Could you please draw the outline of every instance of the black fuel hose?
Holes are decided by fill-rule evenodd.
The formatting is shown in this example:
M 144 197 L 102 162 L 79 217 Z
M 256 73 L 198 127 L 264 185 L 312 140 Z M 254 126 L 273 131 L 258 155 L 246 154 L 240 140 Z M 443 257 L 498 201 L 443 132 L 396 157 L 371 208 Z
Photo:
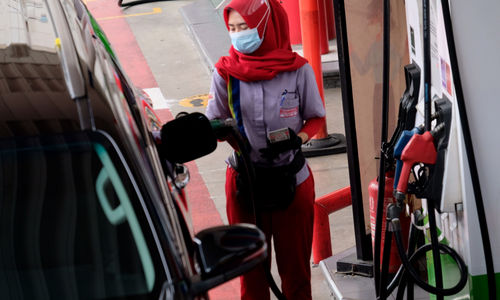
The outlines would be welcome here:
M 237 144 L 240 149 L 240 153 L 243 159 L 244 171 L 249 182 L 249 189 L 250 199 L 252 199 L 252 207 L 253 213 L 257 227 L 261 227 L 261 221 L 256 209 L 255 202 L 254 190 L 255 180 L 255 171 L 252 164 L 250 160 L 250 156 L 246 150 L 246 146 L 240 134 L 235 134 Z M 286 296 L 281 292 L 272 276 L 271 272 L 269 268 L 267 268 L 265 264 L 260 264 L 264 268 L 265 276 L 270 288 L 274 295 L 280 300 L 287 300 Z M 233 132 L 239 129 L 234 128 L 233 127 Z
M 423 19 L 423 23 L 422 27 L 423 35 L 423 56 L 424 72 L 424 112 L 425 130 L 430 132 L 431 128 L 431 83 L 431 46 L 430 13 L 429 0 L 422 0 Z
M 413 255 L 409 259 L 405 253 L 403 244 L 399 219 L 393 219 L 391 222 L 395 229 L 394 232 L 396 243 L 401 260 L 406 272 L 408 272 L 415 284 L 416 284 L 424 290 L 432 294 L 443 296 L 448 296 L 456 294 L 464 288 L 467 282 L 468 278 L 467 266 L 458 253 L 452 248 L 442 243 L 438 243 L 438 248 L 444 253 L 450 255 L 452 259 L 456 262 L 460 272 L 460 280 L 456 285 L 450 288 L 438 288 L 430 285 L 421 279 L 419 275 L 412 266 L 412 262 L 416 260 L 419 256 L 424 255 L 427 251 L 432 250 L 434 246 L 431 244 L 427 244 L 417 249 Z
M 398 294 L 402 286 L 407 282 L 406 273 L 403 265 L 400 265 L 398 270 L 389 284 L 385 288 L 385 283 L 387 279 L 387 272 L 388 262 L 387 264 L 383 264 L 381 274 L 381 281 L 380 281 L 382 288 L 380 291 L 380 294 L 377 299 L 379 300 L 383 299 L 387 299 L 389 295 L 391 295 L 394 290 L 398 287 Z M 386 233 L 384 243 L 383 261 L 388 261 L 391 247 L 392 235 L 392 231 L 391 233 L 389 229 L 390 223 L 388 220 L 386 228 Z
M 396 296 L 396 300 L 402 300 L 404 296 L 405 286 L 407 291 L 407 300 L 413 300 L 414 297 L 413 292 L 414 292 L 412 279 L 408 276 L 407 272 L 403 269 L 402 275 Z M 407 256 L 410 257 L 413 255 L 417 245 L 418 239 L 418 235 L 419 231 L 413 223 L 410 226 L 409 241 L 408 245 Z M 421 215 L 419 210 L 416 210 L 413 214 L 415 222 L 419 222 Z
M 443 288 L 443 280 L 442 267 L 440 253 L 438 245 L 440 244 L 438 238 L 438 231 L 436 223 L 435 208 L 433 199 L 427 199 L 429 228 L 431 244 L 433 262 L 435 277 L 436 284 L 436 288 L 439 289 Z M 437 294 L 437 300 L 445 299 L 443 295 Z
M 242 156 L 244 168 L 246 175 L 249 180 L 249 187 L 250 199 L 252 199 L 252 208 L 256 223 L 257 227 L 261 227 L 261 221 L 256 209 L 254 192 L 255 176 L 255 171 L 251 162 L 250 157 L 248 153 L 245 148 L 245 144 L 242 138 L 238 133 L 236 141 L 241 151 L 240 152 Z M 270 268 L 267 268 L 264 264 L 260 265 L 264 268 L 266 279 L 272 292 L 276 296 L 278 300 L 286 300 L 286 297 L 281 291 L 278 287 L 271 273 Z M 239 129 L 233 128 L 233 131 Z
M 402 265 L 401 264 L 398 270 L 389 284 L 386 289 L 386 295 L 390 295 L 395 289 L 395 288 L 399 286 L 404 274 L 404 266 Z
M 234 119 L 228 119 L 224 121 L 220 120 L 215 120 L 211 121 L 212 127 L 215 132 L 222 133 L 215 136 L 218 138 L 223 138 L 219 135 L 229 135 L 234 138 L 240 154 L 242 157 L 243 170 L 245 173 L 248 180 L 249 188 L 249 195 L 252 200 L 252 212 L 255 218 L 255 223 L 257 227 L 261 227 L 261 221 L 256 209 L 255 202 L 254 188 L 255 184 L 255 171 L 248 152 L 248 146 L 244 139 L 239 132 Z M 264 263 L 260 265 L 264 268 L 265 276 L 271 290 L 278 300 L 287 300 L 286 296 L 280 290 L 272 276 L 270 269 Z
M 385 294 L 388 295 L 392 294 L 396 287 L 398 287 L 398 290 L 396 299 L 402 299 L 404 293 L 404 289 L 406 283 L 408 290 L 407 295 L 408 299 L 413 299 L 413 290 L 409 288 L 414 286 L 412 282 L 410 277 L 409 279 L 407 273 L 404 268 L 404 265 L 400 265 L 400 266 L 389 285 L 387 286 Z M 412 224 L 410 228 L 408 248 L 407 256 L 412 256 L 416 247 L 418 239 L 418 234 L 419 232 L 416 227 Z M 414 218 L 417 220 L 420 218 L 416 217 Z
M 389 285 L 385 288 L 382 288 L 380 292 L 379 299 L 384 299 L 391 295 L 397 286 L 398 288 L 397 296 L 401 294 L 401 297 L 396 299 L 402 299 L 406 285 L 408 285 L 408 292 L 407 294 L 409 299 L 413 299 L 413 284 L 411 280 L 407 275 L 403 265 L 401 265 Z M 384 244 L 384 254 L 383 261 L 388 261 L 391 247 L 392 239 L 392 233 L 390 229 L 391 223 L 390 219 L 386 221 L 386 234 Z M 417 243 L 418 237 L 418 231 L 412 223 L 410 229 L 408 245 L 408 251 L 407 256 L 413 255 Z M 381 275 L 381 286 L 385 287 L 385 282 L 387 279 L 387 264 L 383 264 L 383 269 Z M 420 219 L 417 215 L 415 219 Z
M 141 4 L 154 2 L 165 1 L 169 1 L 167 0 L 138 0 L 125 3 L 123 3 L 123 0 L 118 0 L 118 5 L 119 7 L 123 7 L 127 8 L 133 6 Z
M 386 282 L 388 278 L 388 271 L 391 251 L 392 233 L 389 229 L 390 222 L 386 219 L 386 228 L 385 232 L 383 250 L 382 267 L 380 279 L 380 288 L 378 300 L 382 300 L 387 299 L 388 295 L 389 295 L 388 291 L 384 287 L 386 286 Z
M 383 48 L 383 80 L 382 111 L 381 146 L 381 150 L 378 181 L 378 191 L 376 209 L 375 227 L 374 246 L 373 263 L 375 284 L 376 296 L 379 297 L 384 286 L 381 285 L 380 258 L 381 246 L 382 226 L 385 192 L 385 174 L 386 162 L 384 148 L 387 141 L 389 101 L 390 59 L 390 0 L 384 0 Z
M 424 80 L 424 109 L 425 131 L 431 131 L 431 87 L 432 83 L 431 78 L 431 40 L 430 1 L 428 0 L 422 0 L 423 20 L 423 48 Z M 437 235 L 437 228 L 435 218 L 435 214 L 433 200 L 428 201 L 429 221 L 431 241 L 431 246 L 432 250 L 434 267 L 436 290 L 442 290 L 443 286 L 442 269 L 439 248 L 439 243 Z M 443 300 L 444 296 L 440 293 L 436 293 L 437 300 Z
M 400 267 L 387 287 L 385 291 L 385 295 L 391 295 L 394 290 L 398 288 L 397 296 L 396 299 L 402 299 L 403 294 L 404 296 L 405 285 L 412 286 L 411 278 L 408 278 L 407 272 L 405 270 L 404 265 L 400 265 Z M 409 240 L 408 252 L 407 256 L 412 256 L 414 252 L 415 246 L 416 248 L 418 230 L 412 225 L 410 229 Z M 407 292 L 408 299 L 413 298 L 412 291 Z
M 468 121 L 465 103 L 465 99 L 462 86 L 458 63 L 458 59 L 454 40 L 454 36 L 448 0 L 441 0 L 445 28 L 452 72 L 453 81 L 455 88 L 457 102 L 461 123 L 464 140 L 470 172 L 470 177 L 472 181 L 475 200 L 485 259 L 487 275 L 489 299 L 493 300 L 497 297 L 495 277 L 494 264 L 486 217 L 484 204 L 480 185 L 478 172 L 473 147 L 470 129 Z

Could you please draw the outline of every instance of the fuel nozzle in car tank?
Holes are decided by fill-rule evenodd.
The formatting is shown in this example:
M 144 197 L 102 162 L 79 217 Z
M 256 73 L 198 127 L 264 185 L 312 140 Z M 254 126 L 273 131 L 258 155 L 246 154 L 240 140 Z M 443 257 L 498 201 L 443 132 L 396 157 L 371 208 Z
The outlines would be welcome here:
M 232 133 L 232 130 L 236 128 L 237 124 L 235 119 L 229 118 L 225 120 L 218 119 L 210 120 L 210 122 L 213 132 L 217 139 L 222 140 L 226 139 L 228 135 Z

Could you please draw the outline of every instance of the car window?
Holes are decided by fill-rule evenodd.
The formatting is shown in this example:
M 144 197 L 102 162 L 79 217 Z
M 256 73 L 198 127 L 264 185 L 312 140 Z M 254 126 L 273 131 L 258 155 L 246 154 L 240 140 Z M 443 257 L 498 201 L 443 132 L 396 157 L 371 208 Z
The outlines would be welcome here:
M 106 137 L 101 134 L 80 132 L 71 134 L 0 139 L 0 299 L 126 299 L 131 296 L 156 294 L 163 283 L 165 275 L 154 238 L 140 204 L 140 197 L 120 158 Z

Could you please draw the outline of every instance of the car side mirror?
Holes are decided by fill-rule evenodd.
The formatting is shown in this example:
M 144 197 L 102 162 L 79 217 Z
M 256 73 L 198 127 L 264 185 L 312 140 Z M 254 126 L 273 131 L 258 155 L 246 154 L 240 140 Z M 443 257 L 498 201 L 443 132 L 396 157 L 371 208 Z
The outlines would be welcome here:
M 194 241 L 196 245 L 196 254 L 201 270 L 201 280 L 192 284 L 192 294 L 195 295 L 202 293 L 216 286 L 245 273 L 264 261 L 267 257 L 267 245 L 263 232 L 253 225 L 247 224 L 239 224 L 237 225 L 231 225 L 219 226 L 206 229 L 200 232 L 195 236 Z
M 161 139 L 160 154 L 173 163 L 184 163 L 204 156 L 214 151 L 217 146 L 217 140 L 212 130 L 210 122 L 206 116 L 200 113 L 195 112 L 190 114 L 185 114 L 163 125 L 161 131 Z

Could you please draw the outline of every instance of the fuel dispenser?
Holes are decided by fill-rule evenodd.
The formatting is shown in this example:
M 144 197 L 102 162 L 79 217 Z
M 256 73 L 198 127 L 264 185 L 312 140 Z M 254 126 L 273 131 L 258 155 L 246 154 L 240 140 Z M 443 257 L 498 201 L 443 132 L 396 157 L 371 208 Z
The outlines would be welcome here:
M 491 151 L 488 142 L 500 147 L 500 136 L 489 128 L 495 124 L 500 105 L 492 97 L 495 91 L 492 79 L 500 66 L 498 55 L 500 37 L 493 35 L 486 37 L 477 33 L 500 27 L 500 4 L 478 5 L 465 0 L 446 1 L 405 0 L 408 34 L 408 47 L 411 63 L 405 67 L 406 89 L 399 103 L 398 122 L 391 138 L 387 140 L 390 40 L 390 0 L 384 0 L 382 129 L 378 177 L 371 182 L 369 188 L 373 249 L 373 269 L 376 298 L 412 299 L 417 288 L 430 294 L 432 299 L 499 299 L 496 282 L 500 277 L 495 272 L 499 267 L 496 257 L 500 252 L 499 234 L 492 234 L 487 225 L 500 224 L 495 217 L 500 211 L 497 200 L 498 184 L 491 181 L 500 165 L 500 159 Z M 346 23 L 341 23 L 344 35 L 338 35 L 341 55 L 347 55 L 342 39 L 346 38 Z M 489 56 L 471 55 L 479 45 L 484 45 Z M 455 27 L 467 33 L 470 39 L 453 36 Z M 345 15 L 343 0 L 335 0 L 336 6 Z M 350 79 L 348 55 L 344 73 Z M 421 205 L 412 205 L 412 199 L 420 199 Z M 460 73 L 460 67 L 465 67 L 466 73 Z M 453 220 L 456 224 L 453 230 L 450 225 Z M 481 153 L 485 157 L 478 157 L 474 153 Z M 481 187 L 480 180 L 488 184 Z M 477 105 L 486 102 L 488 107 Z M 483 191 L 489 197 L 483 199 Z M 483 141 L 476 145 L 472 141 Z M 395 262 L 396 255 L 401 263 Z M 424 271 L 422 265 L 428 266 Z
M 423 49 L 420 61 L 424 67 L 423 94 L 423 122 L 412 129 L 402 130 L 399 123 L 389 144 L 382 140 L 382 148 L 381 155 L 385 154 L 386 160 L 381 160 L 380 169 L 386 171 L 391 169 L 395 159 L 394 197 L 395 201 L 385 206 L 385 217 L 378 209 L 384 205 L 377 203 L 377 218 L 385 218 L 385 230 L 382 250 L 380 249 L 382 242 L 375 243 L 375 260 L 379 259 L 377 253 L 382 252 L 381 272 L 376 261 L 374 267 L 377 299 L 386 299 L 398 287 L 396 299 L 402 299 L 406 288 L 407 299 L 413 299 L 413 283 L 440 300 L 447 296 L 456 295 L 462 291 L 468 282 L 468 268 L 464 260 L 457 250 L 440 241 L 436 213 L 442 213 L 443 181 L 447 159 L 449 140 L 453 122 L 453 104 L 446 96 L 446 92 L 431 99 L 437 88 L 433 89 L 431 56 L 431 10 L 434 15 L 441 9 L 443 23 L 446 33 L 443 37 L 446 41 L 456 95 L 456 105 L 460 113 L 460 117 L 471 175 L 477 178 L 474 156 L 461 86 L 448 2 L 444 0 L 440 4 L 435 2 L 432 8 L 429 0 L 422 0 L 423 20 Z M 497 299 L 493 258 L 480 188 L 478 180 L 473 180 L 476 204 L 482 236 L 482 241 L 487 270 L 489 299 Z M 405 244 L 406 238 L 402 233 L 408 231 L 402 227 L 401 214 L 403 210 L 409 211 L 407 199 L 412 194 L 421 199 L 426 206 L 426 210 L 416 210 L 412 212 L 412 221 L 407 249 Z M 459 275 L 458 280 L 445 286 L 441 255 L 447 255 L 456 265 Z M 402 264 L 392 281 L 388 284 L 388 273 L 390 261 L 390 244 L 393 237 L 396 241 L 397 249 Z M 432 258 L 427 257 L 428 282 L 422 279 L 412 263 L 423 258 L 426 252 L 432 252 Z M 429 231 L 423 233 L 428 243 L 417 248 L 416 241 L 419 232 L 417 223 L 422 221 L 425 213 Z M 384 40 L 389 31 L 389 0 L 384 2 Z M 439 24 L 435 19 L 432 24 L 435 31 L 439 31 Z M 388 40 L 384 45 L 384 56 L 389 50 Z M 446 91 L 450 94 L 451 86 L 450 82 L 446 82 Z M 379 225 L 374 236 L 380 236 L 381 229 Z M 388 69 L 388 62 L 384 61 L 384 74 Z M 444 72 L 451 76 L 444 61 Z M 378 192 L 380 202 L 382 192 L 380 186 Z M 383 111 L 383 123 L 387 120 Z M 386 155 L 389 150 L 393 157 Z

